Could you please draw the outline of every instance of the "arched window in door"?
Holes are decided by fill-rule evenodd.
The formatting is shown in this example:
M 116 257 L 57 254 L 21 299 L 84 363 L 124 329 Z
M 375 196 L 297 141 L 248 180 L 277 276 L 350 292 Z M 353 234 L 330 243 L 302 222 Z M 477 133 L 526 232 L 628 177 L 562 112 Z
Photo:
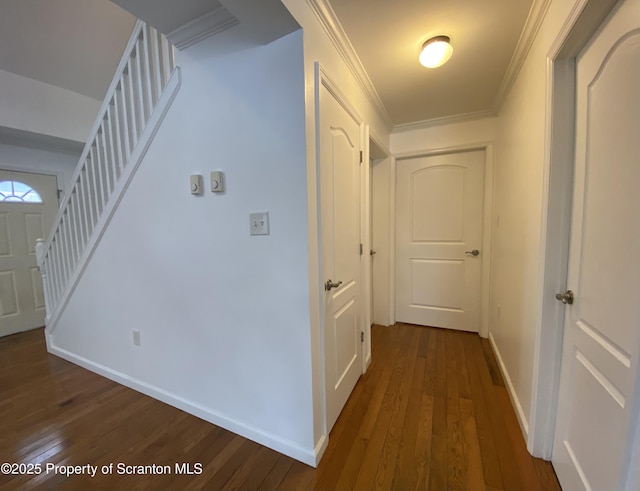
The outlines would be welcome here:
M 26 184 L 19 181 L 0 181 L 0 202 L 9 202 L 38 203 L 44 203 L 39 193 L 34 189 Z

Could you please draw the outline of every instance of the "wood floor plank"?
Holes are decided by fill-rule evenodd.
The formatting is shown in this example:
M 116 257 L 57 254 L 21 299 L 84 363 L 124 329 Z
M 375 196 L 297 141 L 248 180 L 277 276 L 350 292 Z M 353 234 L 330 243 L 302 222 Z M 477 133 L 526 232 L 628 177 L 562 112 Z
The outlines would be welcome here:
M 169 465 L 174 473 L 153 475 L 107 475 L 66 477 L 62 475 L 14 476 L 0 475 L 0 490 L 170 489 L 289 490 L 411 489 L 491 491 L 504 490 L 560 490 L 552 465 L 529 455 L 490 345 L 476 335 L 405 324 L 372 328 L 372 362 L 366 374 L 361 377 L 330 434 L 325 456 L 315 469 L 46 353 L 42 329 L 0 339 L 0 461 L 79 465 L 88 463 L 97 465 L 121 462 L 132 465 Z M 202 473 L 181 475 L 175 472 L 175 463 L 202 463 Z
M 478 356 L 476 360 L 476 368 L 479 375 L 481 383 L 485 392 L 488 396 L 485 398 L 494 439 L 496 443 L 497 447 L 504 450 L 498 452 L 498 459 L 504 484 L 506 490 L 515 489 L 522 489 L 523 485 L 522 476 L 519 475 L 516 461 L 512 451 L 510 451 L 510 441 L 506 427 L 504 423 L 498 402 L 495 396 L 493 379 L 490 374 L 490 370 L 486 362 L 486 356 L 484 356 L 485 360 L 483 360 Z
M 401 350 L 385 392 L 375 426 L 370 436 L 368 444 L 355 485 L 355 489 L 374 489 L 378 482 L 386 481 L 388 472 L 391 472 L 390 480 L 393 476 L 393 470 L 389 469 L 392 459 L 391 450 L 395 444 L 396 435 L 395 430 L 397 424 L 396 420 L 399 416 L 401 402 L 398 398 L 406 386 L 407 372 L 412 373 L 417 351 L 417 346 L 411 344 L 413 330 L 407 328 L 403 338 L 407 343 L 406 348 Z M 394 433 L 388 433 L 391 426 Z M 413 357 L 409 355 L 411 349 Z
M 484 480 L 481 451 L 479 443 L 475 417 L 473 401 L 469 399 L 463 398 L 460 400 L 462 429 L 464 435 L 465 447 L 465 468 L 466 470 L 463 488 L 468 491 L 484 491 L 486 488 Z
M 398 336 L 393 339 L 381 335 L 378 343 L 384 347 L 377 351 L 380 362 L 370 367 L 368 372 L 359 384 L 363 389 L 362 395 L 359 399 L 357 408 L 351 415 L 348 422 L 344 425 L 344 415 L 340 415 L 340 424 L 336 423 L 337 428 L 330 434 L 330 442 L 338 446 L 335 450 L 328 448 L 329 458 L 324 458 L 319 469 L 318 487 L 326 489 L 331 489 L 337 487 L 341 489 L 353 489 L 367 446 L 372 426 L 377 418 L 394 365 L 394 361 L 397 357 L 402 345 Z M 341 426 L 345 429 L 343 433 L 339 431 Z M 406 343 L 410 339 L 407 334 Z
M 416 456 L 415 454 L 418 435 L 415 429 L 419 426 L 421 406 L 422 399 L 414 395 L 420 393 L 423 385 L 424 375 L 426 364 L 426 357 L 421 357 L 419 352 L 416 362 L 410 392 L 411 396 L 408 400 L 397 453 L 397 460 L 391 488 L 394 489 L 414 489 L 416 476 L 415 469 Z M 426 336 L 421 336 L 420 340 L 424 339 Z
M 495 386 L 495 392 L 497 401 L 500 406 L 505 424 L 510 440 L 514 455 L 521 477 L 523 485 L 523 491 L 542 491 L 544 490 L 538 476 L 533 460 L 527 450 L 525 443 L 522 438 L 522 434 L 506 388 L 501 386 Z
M 268 491 L 278 489 L 284 478 L 293 464 L 293 460 L 283 455 L 279 455 L 275 464 L 263 481 L 256 488 L 257 491 Z
M 431 451 L 431 445 L 433 429 L 433 419 L 435 384 L 437 339 L 435 334 L 435 330 L 424 328 L 421 333 L 421 339 L 426 340 L 426 352 L 425 369 L 421 394 L 419 417 L 416 434 L 416 442 L 414 454 L 414 477 L 415 489 L 428 489 L 430 477 Z
M 454 491 L 462 491 L 464 485 L 466 470 L 465 466 L 466 462 L 464 441 L 462 433 L 458 385 L 459 379 L 458 375 L 459 371 L 457 364 L 461 359 L 455 339 L 459 337 L 459 333 L 452 331 L 445 331 L 445 354 L 447 398 L 447 489 Z
M 446 367 L 445 338 L 445 331 L 439 330 L 434 332 L 436 348 L 435 387 L 431 445 L 432 449 L 430 462 L 429 481 L 429 489 L 447 489 L 448 462 L 447 461 L 448 454 L 447 441 L 447 390 Z
M 430 478 L 431 458 L 433 451 L 432 447 L 434 400 L 433 396 L 423 392 L 420 407 L 420 418 L 416 434 L 415 463 L 414 477 L 413 481 L 415 485 L 414 489 L 429 489 Z
M 479 444 L 481 451 L 484 477 L 487 488 L 491 488 L 497 490 L 504 490 L 504 485 L 498 455 L 498 450 L 494 438 L 487 406 L 485 392 L 477 369 L 478 359 L 480 352 L 477 348 L 475 339 L 465 338 L 463 342 L 465 350 L 465 358 L 467 365 L 470 382 L 470 386 Z
M 454 354 L 455 358 L 458 393 L 460 398 L 471 399 L 471 391 L 467 366 L 464 348 L 464 339 L 469 337 L 476 338 L 476 335 L 471 333 L 456 333 L 459 335 L 452 336 L 451 342 L 454 344 L 455 348 Z
M 543 489 L 547 491 L 562 491 L 554 469 L 550 462 L 537 458 L 533 458 L 534 465 Z
M 381 490 L 389 489 L 395 474 L 398 452 L 401 442 L 406 412 L 411 393 L 412 381 L 415 376 L 415 369 L 420 341 L 420 331 L 414 329 L 410 345 L 409 360 L 405 367 L 398 392 L 398 396 L 395 403 L 390 423 L 386 433 L 376 474 L 375 479 L 374 489 Z
M 500 370 L 499 365 L 491 347 L 491 342 L 487 339 L 479 339 L 482 350 L 483 355 L 485 359 L 486 365 L 492 381 L 493 385 L 505 387 L 503 378 Z

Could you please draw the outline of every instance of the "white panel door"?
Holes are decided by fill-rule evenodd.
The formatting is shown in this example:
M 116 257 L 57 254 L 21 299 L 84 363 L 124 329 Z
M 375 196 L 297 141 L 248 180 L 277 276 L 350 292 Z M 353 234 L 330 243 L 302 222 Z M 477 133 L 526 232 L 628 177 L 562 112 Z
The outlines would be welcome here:
M 360 129 L 358 123 L 323 84 L 320 90 L 320 155 L 321 187 L 322 253 L 324 280 L 337 286 L 325 285 L 325 367 L 327 422 L 328 431 L 332 428 L 362 372 L 361 353 L 361 338 L 362 324 L 360 289 Z
M 481 253 L 483 222 L 484 151 L 476 151 L 401 160 L 397 161 L 396 220 L 396 320 L 401 322 L 478 332 L 480 321 L 481 277 L 482 267 Z
M 559 402 L 552 461 L 564 490 L 620 490 L 624 488 L 626 458 L 638 398 L 638 360 L 640 346 L 640 203 L 640 0 L 625 0 L 612 14 L 577 59 L 576 82 L 576 147 L 571 238 L 567 287 L 573 292 L 573 304 L 566 304 Z
M 58 210 L 57 181 L 55 176 L 5 171 L 0 171 L 0 191 L 0 336 L 44 326 L 45 308 L 42 280 L 36 265 L 35 250 L 36 240 L 41 237 L 46 240 Z M 34 196 L 33 192 L 24 197 L 25 191 L 29 188 L 34 189 L 40 196 L 42 203 L 28 202 L 29 198 Z M 21 183 L 29 187 L 23 187 L 16 183 Z

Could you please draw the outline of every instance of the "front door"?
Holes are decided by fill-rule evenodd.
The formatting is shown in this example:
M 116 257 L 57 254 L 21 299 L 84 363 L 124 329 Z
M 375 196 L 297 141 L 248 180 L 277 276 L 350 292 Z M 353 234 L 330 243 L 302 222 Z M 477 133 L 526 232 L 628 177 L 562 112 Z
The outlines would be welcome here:
M 559 402 L 552 461 L 564 490 L 619 490 L 624 488 L 626 460 L 633 422 L 634 401 L 638 398 L 638 360 L 640 349 L 640 191 L 640 0 L 623 0 L 576 60 L 576 139 L 572 225 L 567 286 L 571 292 L 559 292 L 566 303 Z
M 396 220 L 396 320 L 400 322 L 478 332 L 480 324 L 481 275 L 482 269 L 481 248 L 483 227 L 484 151 L 474 151 L 401 160 L 397 161 Z
M 45 307 L 42 280 L 36 265 L 35 247 L 37 238 L 47 239 L 58 209 L 57 188 L 56 176 L 6 171 L 0 170 L 0 336 L 44 326 Z
M 320 93 L 320 148 L 322 247 L 322 256 L 325 287 L 325 324 L 324 328 L 327 423 L 328 431 L 332 428 L 362 372 L 361 353 L 361 333 L 363 329 L 360 294 L 360 131 L 360 125 L 327 88 L 321 84 Z

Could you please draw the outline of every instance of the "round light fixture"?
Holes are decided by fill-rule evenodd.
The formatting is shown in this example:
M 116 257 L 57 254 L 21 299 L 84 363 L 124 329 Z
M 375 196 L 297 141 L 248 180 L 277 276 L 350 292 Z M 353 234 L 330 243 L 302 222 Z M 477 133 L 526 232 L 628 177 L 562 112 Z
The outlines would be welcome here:
M 424 43 L 419 58 L 420 63 L 427 68 L 436 68 L 446 63 L 451 58 L 453 50 L 448 36 L 437 36 L 432 38 L 431 38 Z

